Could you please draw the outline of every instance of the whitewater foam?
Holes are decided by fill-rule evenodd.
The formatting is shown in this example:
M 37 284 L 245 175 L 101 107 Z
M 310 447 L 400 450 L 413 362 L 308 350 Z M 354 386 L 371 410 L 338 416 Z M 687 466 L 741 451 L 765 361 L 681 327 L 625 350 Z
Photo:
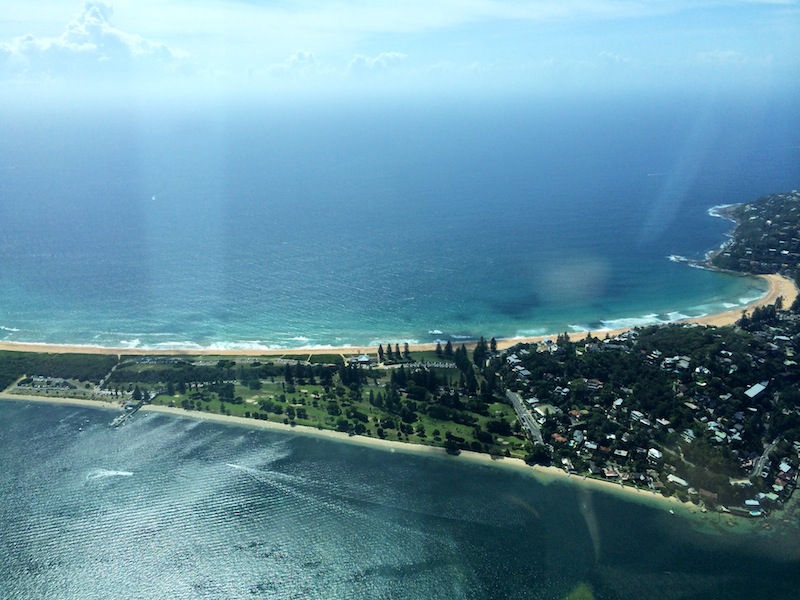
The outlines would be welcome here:
M 728 220 L 734 220 L 722 212 L 723 210 L 737 205 L 735 204 L 720 204 L 711 207 L 707 210 L 707 214 L 712 217 L 725 219 Z
M 134 475 L 134 473 L 127 471 L 98 468 L 92 470 L 87 474 L 86 479 L 87 481 L 115 477 L 130 477 Z

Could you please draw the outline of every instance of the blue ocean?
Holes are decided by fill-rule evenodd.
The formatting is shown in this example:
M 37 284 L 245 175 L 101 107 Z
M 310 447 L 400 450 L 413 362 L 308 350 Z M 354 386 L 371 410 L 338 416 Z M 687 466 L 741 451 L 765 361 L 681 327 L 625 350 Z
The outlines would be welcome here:
M 523 471 L 472 463 L 463 456 L 442 458 L 395 453 L 291 433 L 256 430 L 141 412 L 125 427 L 109 428 L 113 411 L 6 401 L 0 403 L 0 597 L 21 600 L 46 598 L 93 599 L 395 598 L 490 599 L 500 598 L 625 600 L 662 599 L 796 598 L 800 579 L 800 543 L 796 522 L 784 523 L 785 513 L 769 519 L 772 531 L 760 528 L 765 522 L 738 521 L 731 527 L 719 513 L 682 517 L 647 504 L 561 481 L 546 483 Z
M 740 306 L 765 291 L 758 280 L 704 271 L 668 260 L 672 254 L 698 259 L 724 242 L 733 224 L 707 214 L 716 205 L 742 202 L 800 186 L 800 115 L 788 97 L 652 94 L 635 97 L 593 97 L 589 100 L 526 97 L 396 100 L 386 98 L 326 101 L 197 101 L 180 104 L 134 99 L 119 105 L 53 103 L 7 109 L 0 121 L 0 341 L 152 348 L 270 348 L 374 345 L 391 342 L 521 336 L 669 321 Z

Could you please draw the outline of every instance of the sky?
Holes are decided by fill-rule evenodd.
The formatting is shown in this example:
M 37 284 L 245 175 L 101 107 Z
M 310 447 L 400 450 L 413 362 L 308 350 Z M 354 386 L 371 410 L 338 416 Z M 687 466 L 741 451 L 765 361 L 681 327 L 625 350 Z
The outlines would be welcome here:
M 665 88 L 688 89 L 716 86 L 725 89 L 747 89 L 796 85 L 800 79 L 800 0 L 407 0 L 403 1 L 327 0 L 121 0 L 83 3 L 64 0 L 0 1 L 0 83 L 7 90 L 64 84 L 92 90 L 136 86 L 175 90 L 218 89 L 269 91 L 296 90 L 305 95 L 334 90 L 422 93 L 430 90 L 492 92 L 567 90 L 577 93 L 593 93 L 599 90 L 630 91 Z

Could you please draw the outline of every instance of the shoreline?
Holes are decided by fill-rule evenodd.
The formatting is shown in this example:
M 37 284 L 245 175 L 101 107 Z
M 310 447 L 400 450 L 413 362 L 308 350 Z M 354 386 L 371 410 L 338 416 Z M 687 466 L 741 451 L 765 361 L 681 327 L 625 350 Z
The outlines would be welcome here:
M 318 355 L 329 354 L 354 355 L 377 351 L 374 346 L 306 347 L 271 349 L 221 349 L 203 348 L 199 349 L 183 348 L 158 349 L 146 348 L 120 348 L 99 346 L 0 341 L 0 350 L 7 351 L 41 353 L 96 354 L 142 356 L 239 356 L 243 357 L 297 355 Z M 774 304 L 778 297 L 783 297 L 784 307 L 790 306 L 798 296 L 799 291 L 793 280 L 778 274 L 752 275 L 768 282 L 768 290 L 763 296 L 747 304 L 728 310 L 703 316 L 679 320 L 662 325 L 677 324 L 693 324 L 718 327 L 732 325 L 741 317 L 743 312 L 750 312 L 756 308 Z M 498 349 L 506 349 L 520 343 L 533 343 L 555 338 L 560 332 L 527 337 L 501 338 L 496 339 Z M 581 332 L 568 332 L 571 340 L 579 340 L 591 335 L 595 337 L 615 336 L 635 328 L 632 326 L 614 329 L 605 329 Z M 409 344 L 410 351 L 433 351 L 436 347 L 435 343 Z M 477 340 L 463 342 L 468 348 L 474 346 Z
M 531 476 L 540 484 L 565 483 L 569 485 L 576 485 L 576 489 L 587 489 L 614 495 L 629 501 L 639 501 L 663 510 L 679 510 L 687 516 L 699 512 L 699 507 L 689 502 L 683 502 L 672 496 L 666 497 L 653 490 L 622 485 L 618 482 L 593 478 L 569 473 L 555 466 L 528 465 L 522 459 L 503 457 L 495 458 L 487 454 L 463 450 L 456 456 L 448 454 L 444 448 L 357 435 L 300 425 L 292 426 L 281 423 L 201 412 L 157 405 L 145 405 L 137 412 L 147 414 L 160 414 L 199 421 L 308 436 L 335 442 L 343 442 L 385 452 L 432 457 L 447 460 L 460 460 L 476 465 L 507 469 Z M 71 398 L 32 396 L 0 392 L 0 401 L 27 402 L 57 406 L 69 406 L 99 409 L 124 414 L 117 402 Z

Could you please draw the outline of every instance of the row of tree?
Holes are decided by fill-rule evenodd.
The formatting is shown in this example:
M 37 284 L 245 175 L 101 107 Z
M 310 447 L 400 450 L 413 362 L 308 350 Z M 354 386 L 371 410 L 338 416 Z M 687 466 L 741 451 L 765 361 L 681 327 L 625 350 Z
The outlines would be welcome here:
M 116 356 L 108 355 L 68 354 L 52 354 L 2 351 L 0 355 L 0 390 L 4 389 L 24 375 L 33 376 L 38 376 L 86 381 L 97 383 L 108 374 L 118 361 Z
M 403 351 L 401 352 L 399 344 L 396 344 L 393 351 L 391 343 L 387 344 L 385 351 L 382 344 L 379 345 L 378 350 L 378 358 L 380 363 L 389 362 L 398 362 L 411 359 L 411 354 L 409 345 L 406 341 L 404 345 Z

